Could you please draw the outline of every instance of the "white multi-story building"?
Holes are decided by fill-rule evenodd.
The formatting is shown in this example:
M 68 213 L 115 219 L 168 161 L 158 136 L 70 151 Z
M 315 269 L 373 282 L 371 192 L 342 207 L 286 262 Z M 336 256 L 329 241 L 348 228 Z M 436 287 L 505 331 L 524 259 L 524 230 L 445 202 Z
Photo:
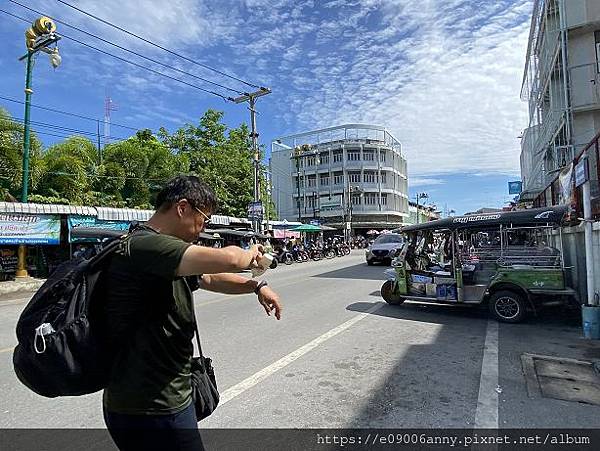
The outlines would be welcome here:
M 279 218 L 307 222 L 314 220 L 335 227 L 351 226 L 354 232 L 360 233 L 372 228 L 394 228 L 404 223 L 408 215 L 408 197 L 407 164 L 403 156 L 400 142 L 383 127 L 363 124 L 348 124 L 277 138 L 272 143 L 270 165 L 273 189 L 272 194 Z
M 557 179 L 560 171 L 576 162 L 584 148 L 600 130 L 600 0 L 535 0 L 531 25 L 521 97 L 529 103 L 529 126 L 524 130 L 521 143 L 521 170 L 523 185 L 521 200 L 539 205 L 551 205 L 562 201 Z M 590 156 L 590 174 L 593 190 L 598 191 L 598 168 L 597 155 L 594 151 Z

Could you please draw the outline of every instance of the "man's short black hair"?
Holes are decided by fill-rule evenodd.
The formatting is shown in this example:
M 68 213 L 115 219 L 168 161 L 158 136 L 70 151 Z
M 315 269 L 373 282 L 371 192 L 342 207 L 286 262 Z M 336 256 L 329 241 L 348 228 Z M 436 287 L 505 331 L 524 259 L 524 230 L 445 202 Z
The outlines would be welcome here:
M 164 187 L 158 194 L 155 203 L 155 208 L 158 210 L 168 208 L 182 199 L 186 199 L 191 205 L 200 209 L 207 213 L 211 213 L 217 210 L 217 199 L 213 190 L 205 183 L 201 181 L 198 177 L 189 175 L 179 175 L 168 181 Z

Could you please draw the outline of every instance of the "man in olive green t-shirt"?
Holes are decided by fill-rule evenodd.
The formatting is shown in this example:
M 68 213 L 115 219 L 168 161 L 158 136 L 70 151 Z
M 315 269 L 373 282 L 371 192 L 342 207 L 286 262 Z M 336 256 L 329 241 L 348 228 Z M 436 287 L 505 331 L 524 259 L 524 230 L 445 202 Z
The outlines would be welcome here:
M 277 294 L 263 281 L 252 280 L 232 273 L 254 266 L 262 254 L 262 248 L 254 245 L 247 251 L 234 246 L 217 249 L 192 244 L 209 221 L 217 203 L 214 192 L 195 176 L 178 176 L 169 182 L 156 198 L 156 212 L 146 224 L 138 227 L 126 237 L 109 265 L 107 279 L 106 332 L 109 349 L 114 350 L 115 359 L 104 395 L 104 417 L 111 435 L 120 449 L 203 449 L 192 403 L 191 392 L 190 363 L 193 353 L 194 317 L 192 293 L 184 276 L 202 275 L 200 285 L 204 289 L 229 294 L 256 293 L 266 313 L 280 319 L 281 308 Z

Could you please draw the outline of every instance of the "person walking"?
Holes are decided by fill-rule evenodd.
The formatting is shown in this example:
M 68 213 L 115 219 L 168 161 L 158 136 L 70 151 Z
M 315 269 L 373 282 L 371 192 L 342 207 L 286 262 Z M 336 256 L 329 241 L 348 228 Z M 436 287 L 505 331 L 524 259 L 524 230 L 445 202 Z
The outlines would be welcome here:
M 268 315 L 280 319 L 282 310 L 279 298 L 266 282 L 246 278 L 233 273 L 255 266 L 262 255 L 262 247 L 254 245 L 245 251 L 234 245 L 219 249 L 192 244 L 210 221 L 210 217 L 217 207 L 217 199 L 212 189 L 196 177 L 181 175 L 169 181 L 156 197 L 155 213 L 145 224 L 136 226 L 124 240 L 107 268 L 104 326 L 108 349 L 115 349 L 108 382 L 103 394 L 103 409 L 105 422 L 116 445 L 122 450 L 158 449 L 163 450 L 200 450 L 204 447 L 198 429 L 192 397 L 190 367 L 193 351 L 194 321 L 193 298 L 188 279 L 192 276 L 202 289 L 228 294 L 256 293 L 259 303 Z

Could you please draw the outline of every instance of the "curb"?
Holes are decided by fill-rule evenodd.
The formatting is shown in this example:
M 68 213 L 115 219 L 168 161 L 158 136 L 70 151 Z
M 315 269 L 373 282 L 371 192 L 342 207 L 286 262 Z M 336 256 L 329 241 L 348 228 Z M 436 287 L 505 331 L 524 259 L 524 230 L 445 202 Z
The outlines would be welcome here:
M 46 279 L 37 279 L 31 278 L 21 281 L 14 281 L 0 282 L 0 296 L 19 292 L 31 292 L 36 291 L 42 286 Z

